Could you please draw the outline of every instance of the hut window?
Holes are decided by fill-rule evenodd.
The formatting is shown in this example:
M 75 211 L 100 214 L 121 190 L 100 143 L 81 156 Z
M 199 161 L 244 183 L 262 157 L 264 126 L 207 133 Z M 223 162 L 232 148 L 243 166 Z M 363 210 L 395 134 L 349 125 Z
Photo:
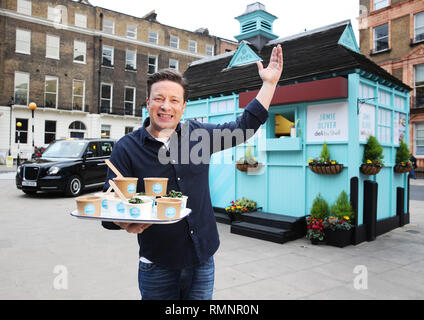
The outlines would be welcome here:
M 382 108 L 379 108 L 378 113 L 378 140 L 382 143 L 390 143 L 391 139 L 391 112 L 390 110 L 386 110 Z

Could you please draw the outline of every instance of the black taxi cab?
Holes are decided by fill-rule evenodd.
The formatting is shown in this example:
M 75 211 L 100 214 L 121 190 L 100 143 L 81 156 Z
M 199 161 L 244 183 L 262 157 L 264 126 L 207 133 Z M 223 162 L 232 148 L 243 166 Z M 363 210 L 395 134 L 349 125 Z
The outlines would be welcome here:
M 65 139 L 55 141 L 49 145 L 40 158 L 35 159 L 23 163 L 17 168 L 16 181 L 17 188 L 22 190 L 25 194 L 34 194 L 38 191 L 51 191 L 62 192 L 69 196 L 74 197 L 80 195 L 83 190 L 91 188 L 99 188 L 104 185 L 107 173 L 107 165 L 105 162 L 111 155 L 115 140 L 107 139 Z

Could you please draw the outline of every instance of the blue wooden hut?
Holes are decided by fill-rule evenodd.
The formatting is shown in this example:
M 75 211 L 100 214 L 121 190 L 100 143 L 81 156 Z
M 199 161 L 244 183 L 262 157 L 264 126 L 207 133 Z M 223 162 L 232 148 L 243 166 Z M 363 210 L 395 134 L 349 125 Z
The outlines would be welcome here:
M 190 99 L 183 118 L 212 123 L 234 121 L 251 99 L 255 97 L 262 83 L 257 71 L 256 60 L 261 60 L 267 66 L 272 48 L 278 44 L 282 44 L 284 57 L 284 70 L 271 104 L 268 122 L 246 143 L 213 155 L 210 167 L 210 185 L 212 201 L 218 216 L 233 200 L 245 197 L 256 201 L 263 212 L 244 217 L 245 221 L 233 223 L 232 231 L 238 233 L 279 242 L 283 242 L 304 235 L 304 225 L 298 224 L 309 214 L 314 198 L 320 193 L 331 205 L 343 189 L 348 194 L 356 214 L 354 244 L 367 240 L 372 240 L 379 235 L 409 222 L 409 187 L 407 174 L 399 174 L 394 172 L 396 150 L 401 139 L 409 142 L 409 87 L 368 59 L 360 53 L 350 21 L 345 21 L 285 38 L 279 38 L 272 32 L 272 24 L 276 17 L 268 13 L 260 2 L 249 6 L 245 13 L 237 18 L 240 22 L 240 34 L 236 37 L 240 42 L 238 50 L 193 62 L 184 74 L 190 85 Z M 369 135 L 377 137 L 384 150 L 384 168 L 376 175 L 364 175 L 360 170 L 365 144 Z M 328 146 L 331 157 L 345 166 L 339 174 L 329 175 L 316 174 L 309 169 L 307 160 L 319 157 L 324 141 Z M 237 159 L 242 158 L 250 145 L 257 160 L 264 166 L 258 171 L 250 173 L 237 170 L 235 164 Z M 297 134 L 291 137 L 283 126 L 288 124 L 296 124 Z

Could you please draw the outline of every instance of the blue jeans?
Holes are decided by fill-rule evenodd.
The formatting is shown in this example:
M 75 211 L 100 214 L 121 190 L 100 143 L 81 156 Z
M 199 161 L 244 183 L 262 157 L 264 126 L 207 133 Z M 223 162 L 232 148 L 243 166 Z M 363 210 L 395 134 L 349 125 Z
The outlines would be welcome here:
M 139 262 L 139 270 L 138 279 L 140 292 L 143 300 L 212 300 L 212 296 L 214 283 L 214 260 L 212 256 L 204 263 L 192 267 L 188 267 L 180 270 L 170 270 L 160 267 L 153 263 L 147 263 Z

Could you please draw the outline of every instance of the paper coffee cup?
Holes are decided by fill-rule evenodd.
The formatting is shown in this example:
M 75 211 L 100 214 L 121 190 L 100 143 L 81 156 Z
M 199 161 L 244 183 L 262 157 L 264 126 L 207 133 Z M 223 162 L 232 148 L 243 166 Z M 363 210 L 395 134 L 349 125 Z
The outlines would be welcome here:
M 78 213 L 79 215 L 86 216 L 96 216 L 96 217 L 100 216 L 101 210 L 101 202 L 102 198 L 98 197 L 94 197 L 85 196 L 76 198 Z
M 149 196 L 162 196 L 166 195 L 167 191 L 167 188 L 168 178 L 144 178 L 145 190 L 146 195 Z
M 130 177 L 126 177 L 122 178 L 114 178 L 113 180 L 116 185 L 120 190 L 126 198 L 130 198 L 136 194 L 138 178 Z M 115 197 L 119 197 L 117 193 L 115 191 Z
M 156 198 L 157 208 L 157 218 L 160 220 L 170 220 L 177 219 L 180 217 L 181 207 L 182 200 L 177 198 L 158 198 L 157 200 Z

